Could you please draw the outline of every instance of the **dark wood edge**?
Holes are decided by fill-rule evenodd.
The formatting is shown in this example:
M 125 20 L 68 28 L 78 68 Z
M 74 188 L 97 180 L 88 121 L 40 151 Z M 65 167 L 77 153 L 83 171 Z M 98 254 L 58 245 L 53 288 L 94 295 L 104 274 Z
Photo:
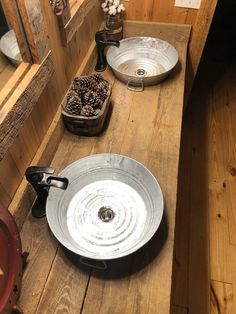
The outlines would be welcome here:
M 22 81 L 19 85 L 17 89 L 12 95 L 2 109 L 2 116 L 0 116 L 0 160 L 2 160 L 7 151 L 14 141 L 24 123 L 29 116 L 33 108 L 47 84 L 54 71 L 53 64 L 51 57 L 51 53 L 50 52 L 41 65 L 32 65 L 30 69 Z M 28 83 L 26 87 L 24 81 L 28 79 Z M 26 88 L 19 89 L 24 86 Z M 18 97 L 19 91 L 20 90 L 20 94 Z

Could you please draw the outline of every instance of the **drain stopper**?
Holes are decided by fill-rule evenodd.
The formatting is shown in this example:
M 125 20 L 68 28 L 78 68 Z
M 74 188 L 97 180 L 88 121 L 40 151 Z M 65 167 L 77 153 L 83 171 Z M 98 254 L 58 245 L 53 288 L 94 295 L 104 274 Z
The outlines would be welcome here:
M 100 208 L 98 212 L 98 217 L 104 222 L 109 222 L 114 219 L 115 214 L 113 210 L 110 208 L 112 207 L 104 206 Z

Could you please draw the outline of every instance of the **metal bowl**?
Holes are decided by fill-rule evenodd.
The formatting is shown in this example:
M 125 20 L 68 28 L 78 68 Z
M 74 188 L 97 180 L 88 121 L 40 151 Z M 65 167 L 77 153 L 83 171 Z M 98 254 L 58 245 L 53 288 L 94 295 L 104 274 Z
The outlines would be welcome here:
M 22 59 L 19 48 L 16 38 L 14 30 L 11 30 L 9 31 L 1 37 L 0 42 L 0 49 L 2 52 L 10 61 L 14 66 L 18 66 L 22 61 Z
M 117 78 L 126 83 L 128 88 L 134 86 L 139 86 L 141 87 L 149 85 L 154 85 L 158 83 L 168 76 L 168 75 L 178 62 L 178 52 L 172 45 L 167 42 L 157 38 L 147 37 L 132 37 L 120 41 L 120 47 L 118 48 L 113 46 L 109 47 L 106 55 L 108 64 L 109 64 Z
M 51 229 L 58 241 L 71 251 L 84 257 L 97 260 L 109 260 L 129 255 L 137 250 L 150 240 L 159 227 L 163 213 L 163 198 L 160 186 L 155 178 L 148 169 L 138 162 L 130 158 L 124 156 L 113 154 L 98 154 L 81 159 L 68 166 L 60 175 L 69 178 L 69 183 L 68 187 L 65 191 L 51 187 L 47 201 L 46 212 L 48 222 Z

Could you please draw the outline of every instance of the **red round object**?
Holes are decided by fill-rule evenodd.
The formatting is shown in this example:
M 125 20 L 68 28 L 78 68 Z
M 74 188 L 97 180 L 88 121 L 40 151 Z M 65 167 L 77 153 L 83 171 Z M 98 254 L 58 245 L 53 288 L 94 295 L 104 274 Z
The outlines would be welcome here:
M 18 229 L 16 224 L 12 216 L 8 210 L 1 205 L 0 206 L 0 313 L 11 313 L 14 308 L 17 301 L 18 296 L 20 288 L 22 277 L 22 250 L 20 237 Z

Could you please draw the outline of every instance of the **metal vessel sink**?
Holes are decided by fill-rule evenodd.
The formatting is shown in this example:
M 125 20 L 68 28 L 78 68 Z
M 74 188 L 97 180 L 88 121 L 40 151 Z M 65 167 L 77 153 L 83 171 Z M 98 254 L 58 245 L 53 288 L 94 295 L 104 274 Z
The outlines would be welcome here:
M 117 78 L 126 83 L 128 88 L 134 90 L 139 91 L 143 90 L 143 86 L 154 85 L 166 78 L 176 65 L 178 61 L 178 51 L 169 43 L 160 39 L 151 37 L 131 37 L 120 41 L 120 47 L 110 47 L 107 52 L 107 61 Z

